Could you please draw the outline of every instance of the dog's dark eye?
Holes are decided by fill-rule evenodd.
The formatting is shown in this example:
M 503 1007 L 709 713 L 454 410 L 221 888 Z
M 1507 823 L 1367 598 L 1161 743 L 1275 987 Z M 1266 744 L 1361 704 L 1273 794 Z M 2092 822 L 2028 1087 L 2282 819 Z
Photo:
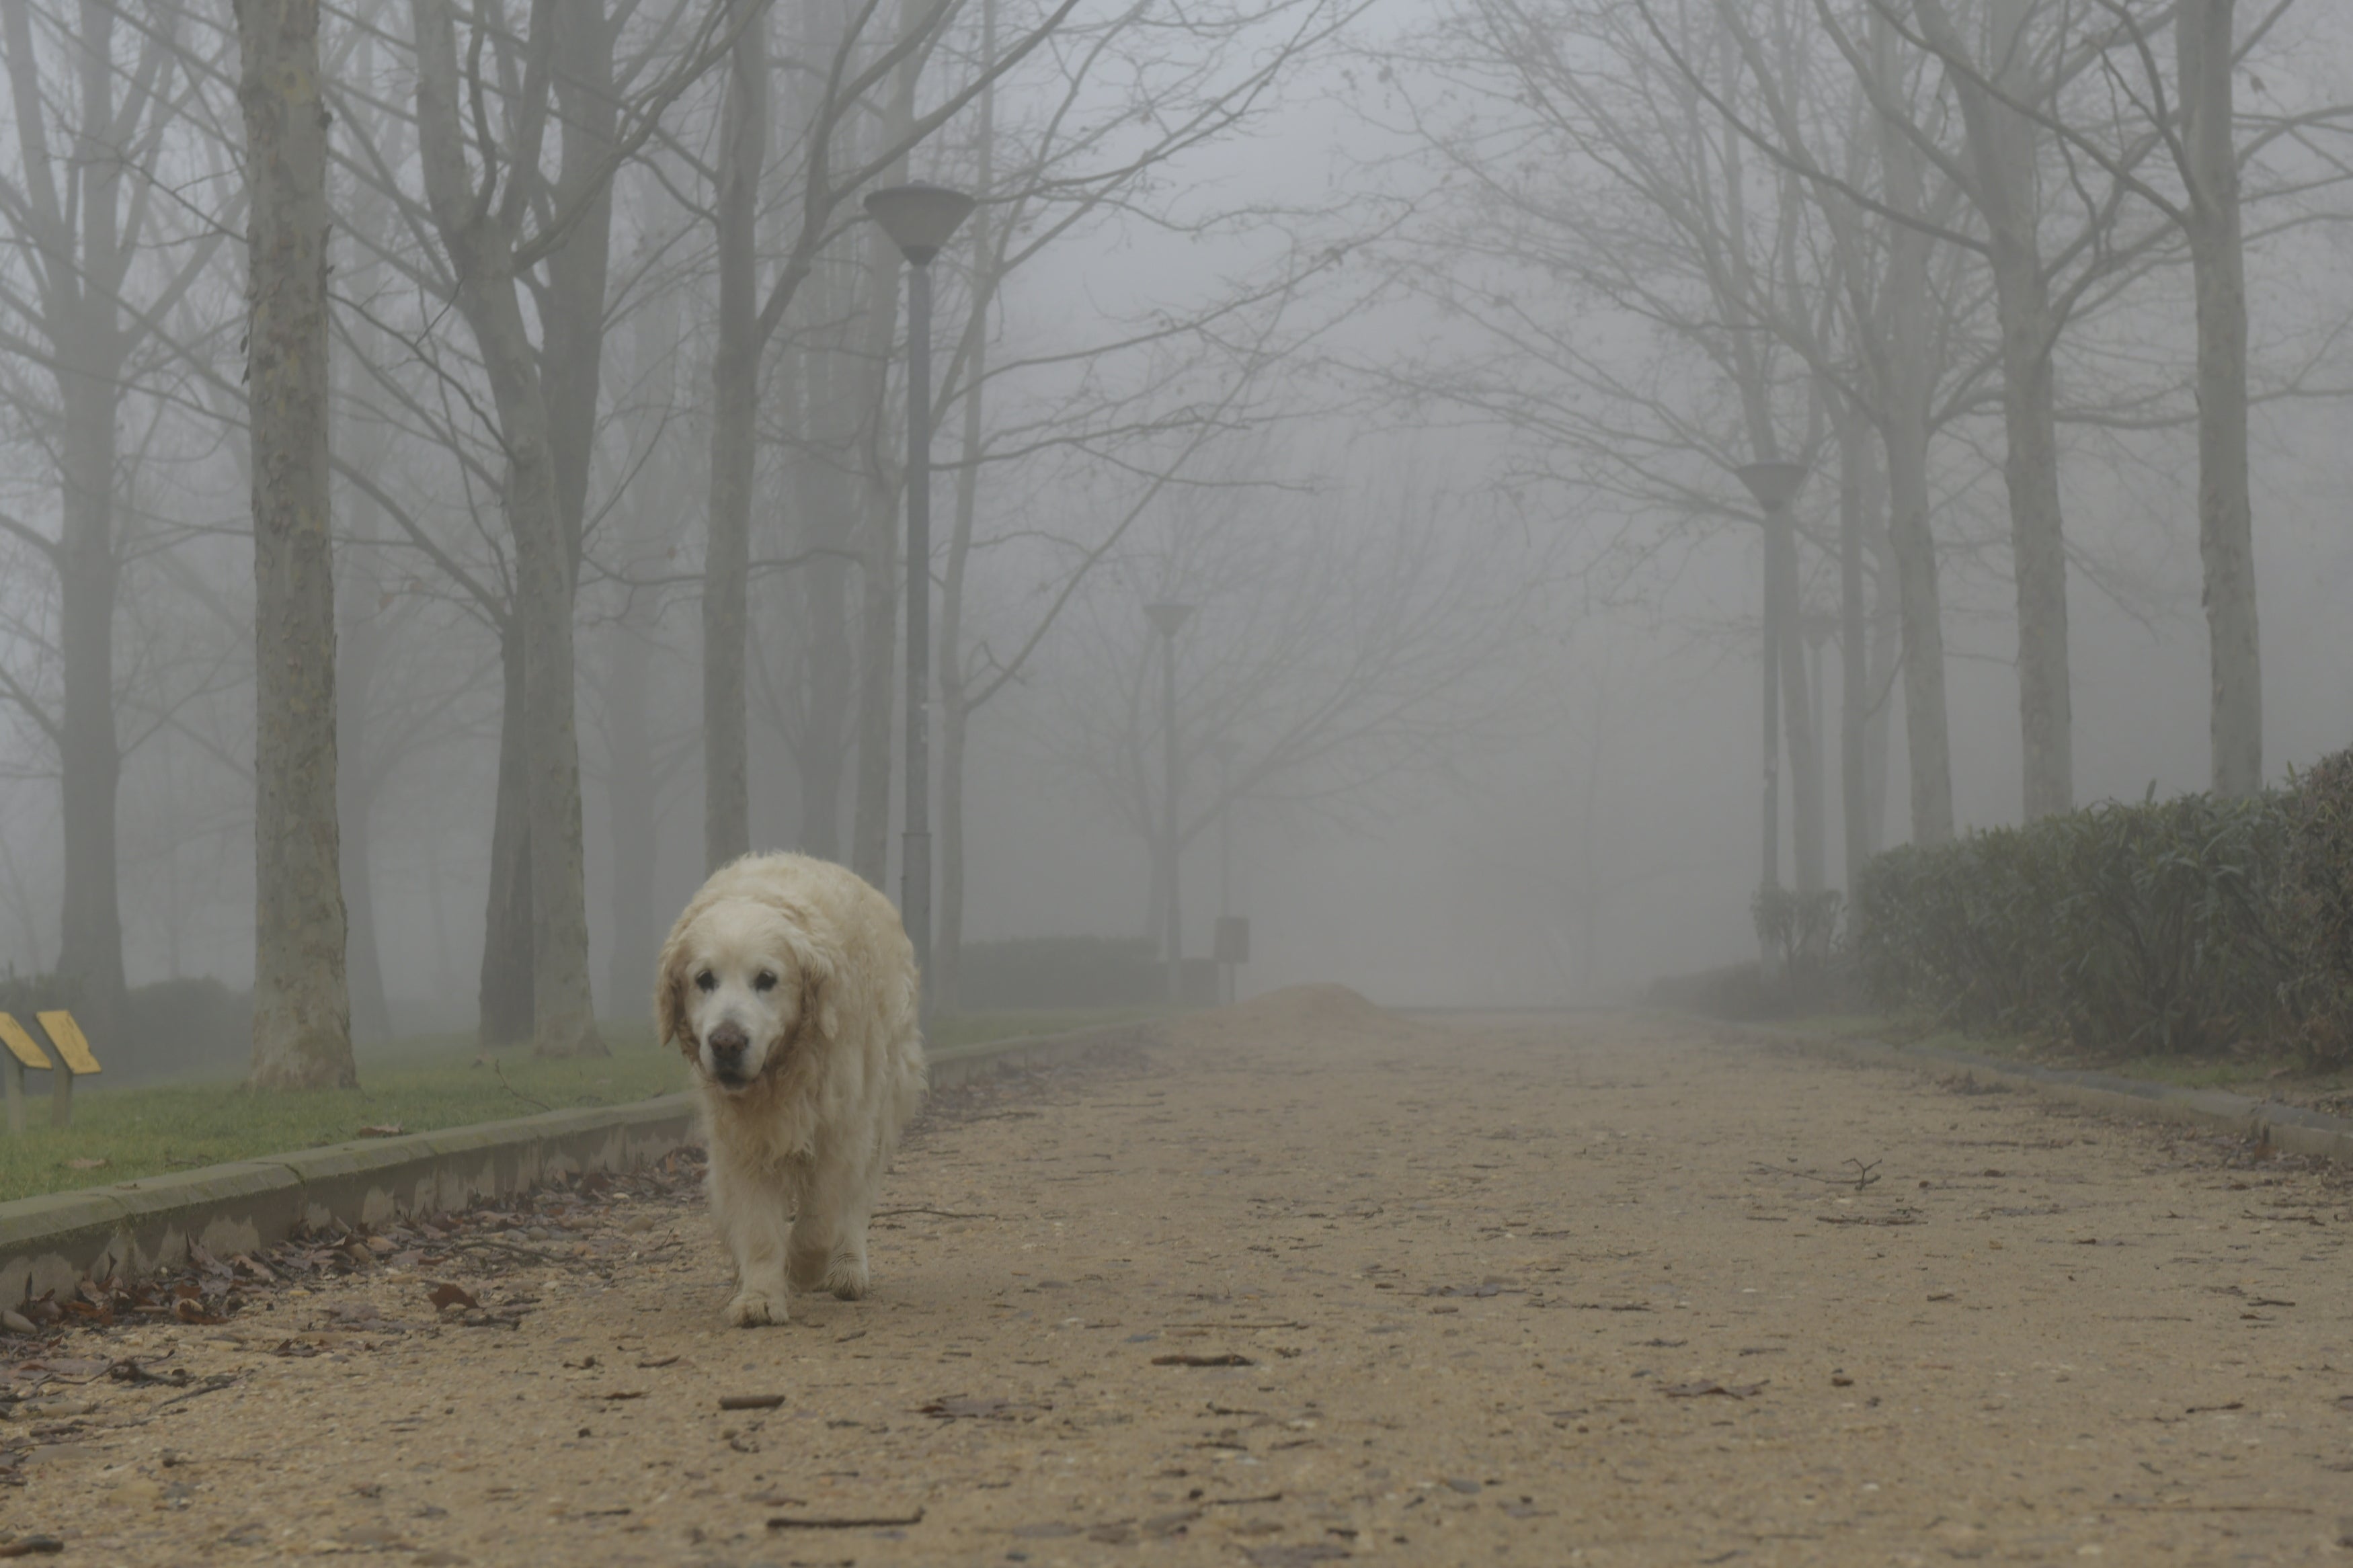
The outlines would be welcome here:
M 777 982 L 776 974 L 770 972 L 762 972 L 754 978 L 754 991 L 765 993 L 774 989 Z
M 715 973 L 706 970 L 697 974 L 694 983 L 699 990 L 707 993 L 713 991 L 717 984 Z

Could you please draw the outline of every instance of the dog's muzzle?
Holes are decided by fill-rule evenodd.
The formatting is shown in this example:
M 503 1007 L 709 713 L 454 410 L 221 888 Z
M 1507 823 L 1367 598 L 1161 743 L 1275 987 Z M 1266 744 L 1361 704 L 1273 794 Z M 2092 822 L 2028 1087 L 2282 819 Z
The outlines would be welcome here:
M 746 1080 L 743 1067 L 744 1055 L 750 1043 L 747 1032 L 739 1025 L 730 1022 L 722 1024 L 711 1031 L 704 1040 L 712 1059 L 713 1075 L 722 1084 L 730 1087 L 739 1087 Z

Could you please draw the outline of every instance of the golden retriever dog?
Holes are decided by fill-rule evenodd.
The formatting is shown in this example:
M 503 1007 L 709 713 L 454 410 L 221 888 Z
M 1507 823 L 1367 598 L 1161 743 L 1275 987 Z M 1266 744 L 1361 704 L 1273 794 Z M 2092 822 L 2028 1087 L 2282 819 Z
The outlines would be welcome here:
M 744 857 L 714 873 L 680 915 L 659 955 L 656 1008 L 661 1041 L 675 1044 L 691 1065 L 707 1137 L 712 1215 L 736 1265 L 737 1288 L 724 1316 L 743 1328 L 787 1321 L 787 1290 L 827 1291 L 849 1300 L 868 1289 L 867 1225 L 901 1129 L 922 1098 L 927 1079 L 919 1024 L 919 975 L 897 910 L 879 891 L 844 867 L 791 853 Z

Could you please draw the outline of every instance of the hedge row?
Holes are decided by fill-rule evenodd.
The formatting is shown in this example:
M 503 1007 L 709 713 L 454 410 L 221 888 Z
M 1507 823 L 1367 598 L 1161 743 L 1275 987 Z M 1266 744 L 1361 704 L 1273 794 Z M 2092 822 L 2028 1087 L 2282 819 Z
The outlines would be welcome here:
M 1975 833 L 1945 847 L 1899 848 L 1876 857 L 1858 881 L 1852 948 L 1862 980 L 1878 1004 L 1926 1005 L 1957 1026 L 2062 1038 L 2084 1049 L 2124 1056 L 2294 1047 L 2316 1067 L 2353 1063 L 2353 752 L 2332 756 L 2284 789 L 2245 801 L 2195 795 L 2164 802 L 2108 803 L 2023 826 Z

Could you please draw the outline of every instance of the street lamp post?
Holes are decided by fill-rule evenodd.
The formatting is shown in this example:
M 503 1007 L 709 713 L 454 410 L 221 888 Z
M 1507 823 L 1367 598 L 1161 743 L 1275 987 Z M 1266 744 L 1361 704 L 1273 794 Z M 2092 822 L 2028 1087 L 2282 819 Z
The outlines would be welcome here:
M 928 733 L 931 379 L 930 375 L 931 286 L 930 263 L 975 205 L 972 196 L 943 186 L 916 183 L 873 191 L 863 205 L 910 263 L 908 376 L 907 380 L 905 765 L 902 914 L 921 975 L 928 981 L 931 954 L 931 838 L 928 824 Z M 923 984 L 923 1009 L 928 1013 L 931 989 Z
M 1744 465 L 1735 471 L 1765 511 L 1762 635 L 1762 771 L 1760 892 L 1768 896 L 1778 889 L 1779 751 L 1779 656 L 1784 621 L 1791 607 L 1782 605 L 1778 585 L 1782 554 L 1791 546 L 1789 507 L 1809 474 L 1806 465 L 1793 462 L 1769 461 Z M 1770 941 L 1759 931 L 1760 969 L 1767 979 L 1773 976 L 1775 957 Z
M 1175 637 L 1196 608 L 1189 604 L 1161 602 L 1145 605 L 1145 614 L 1163 639 L 1162 712 L 1165 743 L 1164 816 L 1160 846 L 1164 882 L 1164 923 L 1167 972 L 1167 999 L 1172 1007 L 1181 1003 L 1181 952 L 1177 870 L 1178 854 L 1178 752 L 1176 697 Z

